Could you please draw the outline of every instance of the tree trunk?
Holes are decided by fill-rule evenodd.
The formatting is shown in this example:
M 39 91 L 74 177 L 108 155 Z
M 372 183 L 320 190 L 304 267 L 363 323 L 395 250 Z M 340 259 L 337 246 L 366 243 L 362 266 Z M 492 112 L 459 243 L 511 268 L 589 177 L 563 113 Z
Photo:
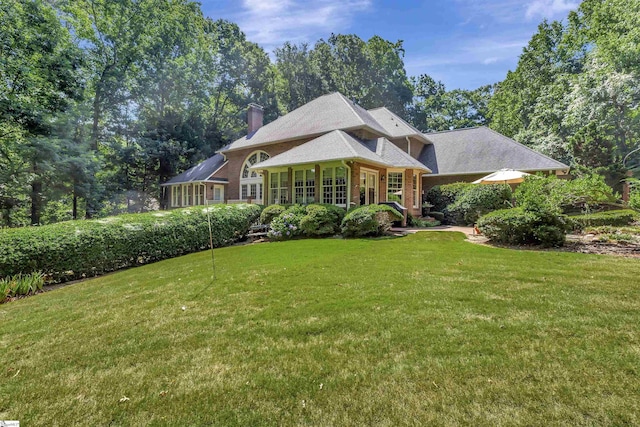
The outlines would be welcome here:
M 42 183 L 38 180 L 32 182 L 31 187 L 31 225 L 40 225 L 40 219 L 42 199 Z
M 74 190 L 72 204 L 72 218 L 73 220 L 77 220 L 77 200 L 78 198 L 75 189 Z

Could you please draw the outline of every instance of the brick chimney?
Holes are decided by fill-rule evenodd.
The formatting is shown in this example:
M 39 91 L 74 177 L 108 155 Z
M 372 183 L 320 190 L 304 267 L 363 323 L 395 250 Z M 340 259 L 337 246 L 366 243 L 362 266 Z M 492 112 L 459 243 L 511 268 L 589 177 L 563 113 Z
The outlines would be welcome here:
M 251 135 L 260 128 L 263 124 L 263 115 L 264 117 L 263 107 L 259 105 L 254 103 L 250 103 L 248 107 L 247 116 L 248 130 L 248 134 Z

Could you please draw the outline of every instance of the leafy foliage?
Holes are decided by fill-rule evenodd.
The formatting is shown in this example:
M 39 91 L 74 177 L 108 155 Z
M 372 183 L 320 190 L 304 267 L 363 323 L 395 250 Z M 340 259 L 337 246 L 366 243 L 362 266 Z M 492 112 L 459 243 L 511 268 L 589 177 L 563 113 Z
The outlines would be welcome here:
M 613 211 L 608 211 L 589 214 L 570 216 L 571 219 L 583 228 L 591 226 L 593 227 L 600 226 L 624 226 L 629 225 L 640 218 L 640 215 L 636 212 L 632 210 L 615 210 Z
M 314 204 L 306 206 L 306 215 L 301 219 L 300 226 L 304 234 L 308 236 L 325 236 L 338 234 L 340 231 L 340 226 L 345 215 L 345 210 L 334 205 L 320 204 Z
M 302 235 L 302 230 L 300 224 L 305 214 L 304 208 L 299 205 L 293 205 L 273 219 L 270 224 L 270 229 L 268 233 L 268 237 L 273 240 L 288 240 L 298 236 Z
M 433 205 L 432 210 L 439 212 L 442 212 L 459 197 L 471 188 L 473 184 L 462 182 L 457 182 L 459 183 L 448 184 L 440 186 L 434 186 L 426 193 L 426 201 Z
M 284 205 L 277 204 L 273 204 L 266 207 L 262 210 L 260 217 L 260 222 L 263 224 L 270 224 L 274 218 L 278 217 L 281 214 L 286 211 L 287 207 Z
M 519 208 L 514 208 L 494 211 L 480 218 L 477 225 L 481 232 L 493 241 L 501 243 L 514 244 L 540 244 L 547 247 L 554 246 L 562 246 L 565 241 L 565 235 L 572 227 L 571 221 L 564 215 L 545 209 L 538 210 Z
M 0 303 L 4 302 L 8 299 L 13 297 L 30 295 L 42 290 L 45 282 L 45 277 L 40 271 L 27 274 L 19 274 L 0 279 Z
M 549 210 L 568 212 L 592 207 L 599 204 L 615 202 L 617 198 L 612 189 L 605 182 L 601 175 L 592 174 L 569 180 L 560 179 L 553 175 L 545 177 L 539 176 L 532 176 L 526 177 L 524 182 L 519 185 L 515 192 L 515 198 L 518 206 L 526 207 L 531 206 L 543 206 Z
M 490 185 L 473 185 L 467 188 L 450 204 L 446 208 L 446 213 L 448 213 L 448 220 L 456 224 L 461 224 L 472 225 L 483 215 L 492 211 L 511 207 L 512 194 L 511 189 L 508 185 L 500 184 L 494 184 Z
M 64 222 L 47 226 L 0 230 L 0 276 L 4 277 L 21 273 L 43 272 L 54 281 L 63 281 L 90 276 L 173 257 L 204 249 L 209 246 L 208 209 L 211 217 L 214 247 L 224 246 L 245 236 L 251 224 L 259 217 L 260 209 L 259 205 L 218 205 L 206 208 L 192 208 L 162 212 L 124 215 L 97 220 Z
M 394 209 L 386 205 L 366 205 L 350 210 L 345 216 L 342 222 L 341 227 L 342 234 L 346 237 L 380 236 L 389 230 L 393 221 L 398 221 L 403 219 L 402 215 Z

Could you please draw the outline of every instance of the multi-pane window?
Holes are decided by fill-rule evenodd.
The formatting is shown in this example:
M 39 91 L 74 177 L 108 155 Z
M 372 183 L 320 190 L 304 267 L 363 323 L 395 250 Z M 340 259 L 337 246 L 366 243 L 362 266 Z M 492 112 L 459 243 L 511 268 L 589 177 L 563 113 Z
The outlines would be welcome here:
M 195 204 L 198 205 L 202 205 L 204 204 L 205 196 L 205 186 L 201 184 L 194 184 L 195 188 L 195 193 L 196 199 Z
M 171 205 L 174 207 L 180 206 L 180 195 L 181 187 L 177 185 L 173 185 L 175 186 L 171 186 L 171 190 L 172 200 Z
M 296 170 L 293 172 L 294 176 L 294 202 L 300 204 L 305 204 L 314 203 L 315 199 L 315 168 L 306 168 L 308 169 Z
M 341 167 L 330 167 L 322 169 L 322 202 L 328 204 L 333 204 L 345 207 L 347 206 L 347 175 L 345 167 L 339 166 Z
M 213 200 L 216 201 L 222 201 L 223 199 L 223 190 L 221 187 L 217 186 L 215 186 L 213 192 Z
M 274 172 L 270 174 L 270 181 L 269 179 L 270 188 L 269 201 L 273 204 L 284 204 L 288 203 L 288 172 Z
M 403 172 L 389 172 L 387 179 L 387 201 L 395 201 L 403 204 Z
M 254 170 L 250 170 L 250 167 L 258 163 L 269 159 L 269 155 L 265 152 L 259 151 L 261 152 L 255 152 L 249 155 L 245 161 L 242 169 L 240 181 L 240 192 L 242 201 L 250 197 L 255 201 L 262 202 L 263 187 L 262 180 L 262 176 Z

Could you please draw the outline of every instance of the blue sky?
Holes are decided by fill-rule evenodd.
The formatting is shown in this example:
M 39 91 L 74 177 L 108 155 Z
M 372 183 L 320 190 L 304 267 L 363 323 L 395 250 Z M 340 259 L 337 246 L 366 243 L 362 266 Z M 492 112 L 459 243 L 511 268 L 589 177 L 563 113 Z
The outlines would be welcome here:
M 251 41 L 258 43 L 270 53 L 285 41 L 314 43 L 320 38 L 327 38 L 331 33 L 356 34 L 366 40 L 375 34 L 392 41 L 403 40 L 405 51 L 404 63 L 409 76 L 427 73 L 437 80 L 443 81 L 448 89 L 461 88 L 469 89 L 503 80 L 508 70 L 514 70 L 520 54 L 542 20 L 562 19 L 580 4 L 578 0 L 439 0 L 423 1 L 361 0 L 201 0 L 203 12 L 213 19 L 223 18 L 237 23 Z

